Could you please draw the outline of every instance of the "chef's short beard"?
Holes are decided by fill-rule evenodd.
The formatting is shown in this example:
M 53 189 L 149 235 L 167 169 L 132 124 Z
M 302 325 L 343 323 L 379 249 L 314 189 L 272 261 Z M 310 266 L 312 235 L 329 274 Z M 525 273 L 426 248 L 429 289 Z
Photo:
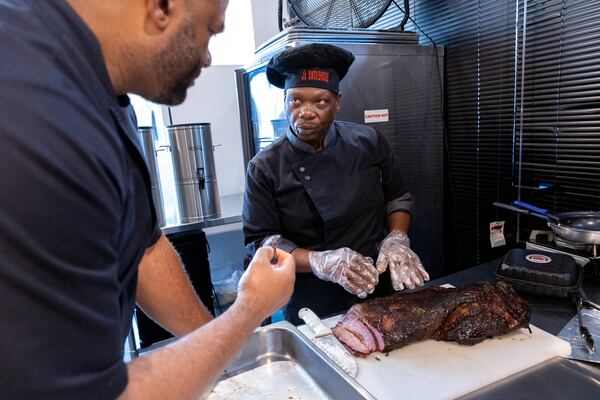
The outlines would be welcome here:
M 158 87 L 158 92 L 148 100 L 162 104 L 169 105 L 176 105 L 180 104 L 185 100 L 188 89 L 197 76 L 202 63 L 201 51 L 197 45 L 196 36 L 196 32 L 191 20 L 185 20 L 181 29 L 169 42 L 164 48 L 154 55 L 153 62 L 149 67 L 154 69 L 156 82 L 155 83 Z

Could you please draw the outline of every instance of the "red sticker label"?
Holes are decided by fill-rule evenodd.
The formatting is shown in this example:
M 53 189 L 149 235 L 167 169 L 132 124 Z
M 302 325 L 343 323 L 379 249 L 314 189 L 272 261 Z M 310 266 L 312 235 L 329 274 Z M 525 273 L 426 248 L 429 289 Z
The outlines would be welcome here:
M 526 260 L 531 261 L 529 262 L 544 264 L 549 263 L 553 260 L 551 258 L 545 255 L 539 254 L 530 254 L 526 256 Z

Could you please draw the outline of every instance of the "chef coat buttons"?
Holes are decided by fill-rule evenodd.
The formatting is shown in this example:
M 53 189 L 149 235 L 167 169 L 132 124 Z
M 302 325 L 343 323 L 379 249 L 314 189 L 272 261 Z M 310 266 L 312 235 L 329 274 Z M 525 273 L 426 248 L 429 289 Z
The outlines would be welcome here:
M 301 172 L 299 173 L 304 173 L 306 170 L 307 169 L 303 166 L 301 166 L 297 169 Z M 306 176 L 305 174 L 304 179 L 307 181 L 311 180 L 311 176 L 307 175 Z

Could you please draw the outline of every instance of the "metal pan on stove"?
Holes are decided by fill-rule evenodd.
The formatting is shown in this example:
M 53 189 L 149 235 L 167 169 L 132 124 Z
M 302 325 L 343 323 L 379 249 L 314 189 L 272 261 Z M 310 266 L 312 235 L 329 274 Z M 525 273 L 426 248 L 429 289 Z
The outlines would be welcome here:
M 546 209 L 542 208 L 520 201 L 513 201 L 514 206 L 496 202 L 492 203 L 496 206 L 521 213 L 546 219 L 549 227 L 553 230 L 556 235 L 570 241 L 595 245 L 600 244 L 600 211 L 583 211 L 565 212 L 556 214 L 552 214 Z
M 547 219 L 548 226 L 553 230 L 555 234 L 563 238 L 571 241 L 596 245 L 600 244 L 600 211 L 577 211 L 554 214 L 549 213 L 547 209 L 540 208 L 521 201 L 516 201 L 512 204 L 526 209 L 532 211 L 532 215 Z

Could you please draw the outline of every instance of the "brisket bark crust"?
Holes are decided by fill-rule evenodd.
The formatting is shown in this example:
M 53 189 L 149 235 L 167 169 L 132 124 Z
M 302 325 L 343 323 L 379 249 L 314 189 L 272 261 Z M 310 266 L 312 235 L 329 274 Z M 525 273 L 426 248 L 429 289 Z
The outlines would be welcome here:
M 396 293 L 386 297 L 369 300 L 351 307 L 346 314 L 332 330 L 339 341 L 355 355 L 366 355 L 375 351 L 388 352 L 420 340 L 433 339 L 440 341 L 455 341 L 461 344 L 473 345 L 493 336 L 501 335 L 516 329 L 528 326 L 530 318 L 530 307 L 506 282 L 490 283 L 486 282 L 455 288 L 430 287 L 417 292 L 407 293 Z

